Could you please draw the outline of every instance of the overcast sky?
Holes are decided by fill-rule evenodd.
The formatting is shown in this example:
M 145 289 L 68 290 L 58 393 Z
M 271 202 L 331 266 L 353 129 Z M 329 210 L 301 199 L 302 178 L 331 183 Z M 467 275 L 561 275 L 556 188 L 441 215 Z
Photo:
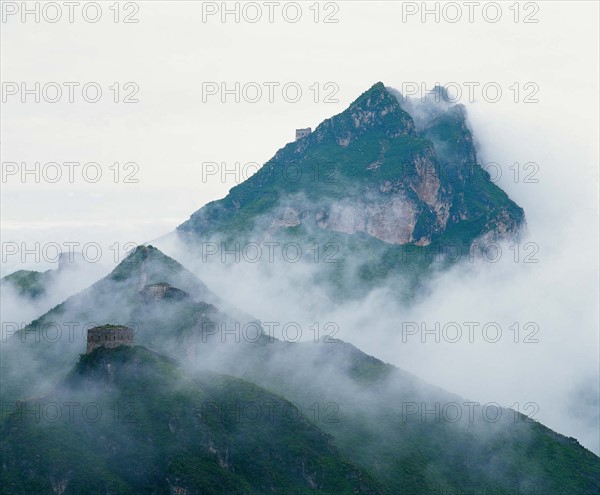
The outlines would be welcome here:
M 531 383 L 542 382 L 554 363 L 584 362 L 577 377 L 584 383 L 597 361 L 598 193 L 598 2 L 530 2 L 513 11 L 510 2 L 475 10 L 470 23 L 468 6 L 457 2 L 462 18 L 454 23 L 458 10 L 439 4 L 440 22 L 431 14 L 421 19 L 422 2 L 325 2 L 311 9 L 312 2 L 276 7 L 270 23 L 268 6 L 261 2 L 240 9 L 239 23 L 231 13 L 222 20 L 217 2 L 152 2 L 122 3 L 117 24 L 109 2 L 102 3 L 102 17 L 95 23 L 87 22 L 77 9 L 71 24 L 64 4 L 61 19 L 54 24 L 55 10 L 40 11 L 40 22 L 6 11 L 1 26 L 3 97 L 1 147 L 3 168 L 2 189 L 2 241 L 30 247 L 36 242 L 113 244 L 142 243 L 170 231 L 201 206 L 224 195 L 241 177 L 203 176 L 203 162 L 223 163 L 244 173 L 254 169 L 246 163 L 264 163 L 302 127 L 313 127 L 345 107 L 378 80 L 401 91 L 416 85 L 429 90 L 438 82 L 463 89 L 460 101 L 467 106 L 482 163 L 497 162 L 503 174 L 498 182 L 525 211 L 532 240 L 540 246 L 541 271 L 499 285 L 523 304 L 531 298 L 540 320 L 552 309 L 554 352 L 546 352 Z M 446 374 L 448 381 L 443 383 L 412 357 L 405 365 L 439 385 L 463 384 L 450 389 L 466 395 L 482 393 L 486 384 L 470 384 L 458 372 Z M 82 169 L 87 162 L 98 162 L 102 176 L 97 182 L 85 181 Z M 32 90 L 37 82 L 47 90 L 38 104 L 30 93 L 22 103 L 21 82 Z M 23 266 L 15 255 L 2 260 L 3 274 L 34 263 L 30 257 Z M 84 101 L 81 88 L 89 82 L 88 100 L 99 86 L 103 92 L 97 104 Z M 222 102 L 221 83 L 232 89 L 240 83 L 240 102 L 230 93 Z M 40 182 L 32 174 L 22 177 L 22 161 L 33 170 L 40 161 Z M 554 354 L 568 336 L 573 331 L 568 355 Z M 517 370 L 506 379 L 516 388 L 524 375 Z M 439 283 L 450 292 L 460 289 L 453 278 Z M 66 162 L 79 162 L 70 184 Z M 391 362 L 395 362 L 392 347 L 379 350 Z M 62 98 L 52 104 L 56 85 L 63 87 Z M 590 434 L 581 424 L 570 430 L 582 436 Z M 55 183 L 56 168 L 48 163 L 57 162 L 64 175 Z M 77 83 L 71 104 L 66 83 Z M 568 428 L 556 416 L 546 415 L 557 426 Z M 481 305 L 472 297 L 462 310 Z M 86 168 L 86 177 L 94 179 L 96 167 Z M 433 295 L 430 304 L 440 303 L 441 292 Z M 253 24 L 257 7 L 263 17 Z M 86 16 L 92 20 L 97 13 L 88 9 Z M 565 394 L 569 383 L 562 383 L 560 393 Z M 494 102 L 497 87 L 503 94 Z M 503 305 L 514 308 L 514 298 Z M 515 182 L 515 161 L 520 174 Z M 487 285 L 490 298 L 496 292 Z M 598 450 L 588 437 L 587 445 Z
M 324 119 L 343 110 L 358 95 L 379 80 L 400 90 L 412 82 L 429 89 L 436 83 L 454 83 L 463 89 L 461 101 L 469 106 L 481 125 L 476 131 L 478 138 L 509 121 L 514 141 L 490 139 L 496 150 L 520 150 L 513 156 L 518 162 L 539 161 L 542 188 L 565 171 L 573 180 L 571 201 L 595 207 L 589 194 L 596 192 L 598 119 L 597 2 L 543 2 L 519 11 L 519 23 L 509 4 L 502 4 L 500 21 L 488 23 L 499 15 L 494 8 L 475 8 L 471 24 L 467 6 L 460 4 L 462 18 L 451 24 L 458 10 L 440 7 L 440 23 L 430 13 L 422 23 L 420 3 L 394 2 L 340 2 L 320 5 L 318 23 L 310 3 L 302 3 L 300 21 L 289 22 L 299 15 L 294 6 L 274 8 L 270 24 L 268 6 L 258 2 L 263 18 L 251 24 L 258 10 L 240 5 L 240 23 L 231 15 L 210 14 L 221 3 L 199 2 L 137 2 L 138 10 L 122 5 L 118 24 L 108 3 L 102 3 L 102 16 L 97 23 L 86 22 L 80 9 L 74 11 L 72 24 L 68 22 L 68 8 L 62 5 L 60 21 L 50 24 L 57 10 L 40 8 L 40 20 L 6 12 L 2 28 L 2 81 L 27 85 L 57 83 L 63 87 L 63 97 L 55 104 L 52 84 L 37 104 L 31 94 L 23 104 L 20 93 L 6 95 L 2 110 L 2 162 L 25 162 L 53 180 L 56 168 L 44 165 L 56 161 L 64 172 L 61 182 L 35 184 L 34 173 L 21 180 L 22 165 L 16 173 L 2 178 L 2 232 L 4 240 L 27 241 L 86 242 L 105 238 L 141 242 L 171 230 L 206 202 L 223 196 L 236 181 L 235 175 L 202 177 L 202 162 L 225 162 L 229 168 L 252 162 L 263 163 L 294 136 L 295 127 L 316 126 Z M 231 94 L 223 104 L 220 95 L 203 95 L 203 83 L 226 83 L 232 89 L 240 82 L 240 103 Z M 502 184 L 527 211 L 534 184 Z M 571 158 L 576 148 L 578 161 L 570 159 L 554 171 L 542 158 L 551 146 Z M 100 163 L 102 176 L 98 183 L 86 182 L 82 170 L 87 162 Z M 84 102 L 81 87 L 91 81 L 90 100 L 97 84 L 103 91 L 99 103 Z M 115 82 L 119 83 L 119 101 L 139 89 L 133 97 L 138 103 L 113 103 Z M 487 102 L 481 87 L 489 83 L 487 100 L 494 98 L 494 87 L 500 87 L 503 95 L 498 103 Z M 547 140 L 542 149 L 531 149 L 532 135 L 541 141 L 551 133 L 561 141 Z M 66 162 L 78 162 L 72 183 L 68 182 Z M 66 82 L 75 82 L 73 103 L 69 103 Z M 466 83 L 478 83 L 470 103 Z M 278 83 L 270 103 L 267 83 Z M 263 87 L 262 97 L 254 103 L 256 85 Z M 514 82 L 519 85 L 519 104 L 515 102 Z M 114 184 L 115 161 L 122 173 Z M 297 87 L 303 92 L 299 101 L 293 104 Z M 86 168 L 86 175 L 93 179 L 96 168 Z M 93 20 L 97 13 L 88 8 L 86 18 Z M 503 163 L 505 179 L 511 164 Z M 138 23 L 123 23 L 127 15 Z M 500 157 L 488 156 L 487 161 L 499 161 Z M 126 176 L 139 183 L 125 183 Z M 540 103 L 523 103 L 528 98 Z

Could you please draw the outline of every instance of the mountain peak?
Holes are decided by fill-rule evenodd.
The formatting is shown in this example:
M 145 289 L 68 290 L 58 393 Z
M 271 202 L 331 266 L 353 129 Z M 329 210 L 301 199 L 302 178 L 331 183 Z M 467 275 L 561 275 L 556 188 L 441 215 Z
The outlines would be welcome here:
M 112 280 L 119 281 L 123 281 L 135 277 L 139 277 L 143 275 L 144 282 L 148 273 L 148 269 L 151 268 L 153 272 L 175 273 L 180 271 L 184 268 L 176 261 L 163 253 L 157 248 L 151 245 L 139 245 L 130 252 L 127 256 L 109 275 Z M 165 279 L 161 279 L 156 281 L 161 283 Z
M 163 256 L 167 257 L 157 248 L 151 245 L 137 245 L 128 255 L 125 261 L 131 262 L 133 259 L 140 260 L 144 260 L 150 257 Z
M 405 134 L 414 135 L 414 124 L 410 115 L 402 109 L 397 99 L 389 93 L 382 82 L 378 82 L 353 101 L 345 111 L 325 121 L 317 127 L 312 137 L 317 143 L 333 136 L 339 145 L 346 147 L 351 142 L 368 132 L 375 132 L 380 133 L 389 138 Z
M 377 107 L 393 105 L 395 100 L 387 90 L 384 84 L 380 81 L 371 86 L 368 90 L 364 92 L 350 104 L 348 109 L 357 108 L 369 108 L 376 109 Z
M 372 252 L 371 242 L 383 241 L 382 250 L 395 246 L 386 268 L 398 267 L 403 264 L 400 246 L 410 244 L 434 251 L 440 246 L 458 242 L 466 250 L 478 237 L 514 238 L 524 222 L 524 213 L 489 177 L 479 165 L 464 107 L 450 104 L 447 93 L 440 87 L 436 88 L 440 102 L 405 100 L 400 93 L 377 82 L 359 96 L 342 112 L 324 121 L 310 134 L 280 149 L 261 171 L 233 188 L 225 198 L 211 203 L 196 212 L 177 229 L 188 239 L 206 240 L 223 235 L 229 239 L 249 239 L 254 236 L 293 233 L 292 228 L 301 226 L 317 236 L 328 236 L 333 232 L 354 237 L 358 241 L 366 234 L 365 250 Z M 290 180 L 286 174 L 289 166 L 302 172 L 296 180 Z

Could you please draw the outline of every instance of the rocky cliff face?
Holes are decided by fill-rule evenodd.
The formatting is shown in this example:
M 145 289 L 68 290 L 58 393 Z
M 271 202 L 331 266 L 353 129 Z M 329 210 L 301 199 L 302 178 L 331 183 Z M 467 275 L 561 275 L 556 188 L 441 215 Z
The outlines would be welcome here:
M 154 284 L 147 284 L 139 293 L 144 302 L 151 303 L 164 300 L 169 301 L 180 301 L 189 298 L 189 294 L 184 291 L 172 286 L 165 282 Z
M 311 134 L 282 148 L 258 173 L 230 191 L 226 198 L 209 204 L 192 215 L 189 220 L 178 227 L 178 232 L 195 238 L 206 239 L 220 234 L 237 235 L 244 232 L 255 240 L 275 230 L 301 226 L 311 229 L 349 234 L 362 233 L 389 244 L 425 246 L 457 239 L 468 244 L 480 237 L 497 239 L 515 237 L 524 223 L 524 212 L 496 186 L 477 162 L 477 156 L 464 107 L 450 104 L 443 98 L 435 103 L 407 101 L 396 92 L 377 83 L 353 102 L 347 110 L 325 121 Z

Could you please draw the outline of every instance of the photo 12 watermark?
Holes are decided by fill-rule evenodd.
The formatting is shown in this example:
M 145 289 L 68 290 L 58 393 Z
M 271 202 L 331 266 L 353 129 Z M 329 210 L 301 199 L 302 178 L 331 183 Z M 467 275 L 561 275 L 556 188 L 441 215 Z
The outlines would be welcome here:
M 113 242 L 109 244 L 94 241 L 82 242 L 78 241 L 40 242 L 7 241 L 1 243 L 1 255 L 2 263 L 50 263 L 80 265 L 103 262 L 112 263 L 137 263 L 141 260 L 130 255 L 140 243 L 135 241 Z
M 1 184 L 17 183 L 28 184 L 67 184 L 83 183 L 92 184 L 103 183 L 126 184 L 138 184 L 140 180 L 140 165 L 134 161 L 116 161 L 109 163 L 102 163 L 95 161 L 37 161 L 33 162 L 21 161 L 3 161 L 1 165 Z
M 458 1 L 436 2 L 424 1 L 419 2 L 413 1 L 401 1 L 401 23 L 426 23 L 471 24 L 481 22 L 492 24 L 503 22 L 508 22 L 516 24 L 536 24 L 540 22 L 540 7 L 538 2 L 524 1 L 503 2 Z
M 514 81 L 508 84 L 490 80 L 486 81 L 455 81 L 431 84 L 423 81 L 404 81 L 400 86 L 401 100 L 404 104 L 411 98 L 424 103 L 439 103 L 443 102 L 451 104 L 483 102 L 490 103 L 497 103 L 503 100 L 508 101 L 527 104 L 540 103 L 540 85 L 533 81 Z
M 131 81 L 125 82 L 101 83 L 94 81 L 64 81 L 60 82 L 52 81 L 2 81 L 2 103 L 13 103 L 18 102 L 23 104 L 32 103 L 46 103 L 50 104 L 63 103 L 68 103 L 72 104 L 81 102 L 93 104 L 103 101 L 128 104 L 139 103 L 138 93 L 141 87 L 135 82 Z
M 417 342 L 424 343 L 447 343 L 451 344 L 462 343 L 482 343 L 495 344 L 501 341 L 509 341 L 514 343 L 535 344 L 539 343 L 538 335 L 540 328 L 537 322 L 531 321 L 522 323 L 514 322 L 505 328 L 500 323 L 492 321 L 465 321 L 461 322 L 451 321 L 446 322 L 436 321 L 432 322 L 426 321 L 408 321 L 401 324 L 402 343 Z
M 295 321 L 256 321 L 242 322 L 238 321 L 228 322 L 202 321 L 199 326 L 198 333 L 202 343 L 212 342 L 216 341 L 223 344 L 232 343 L 273 343 L 277 341 L 282 342 L 296 343 L 301 341 L 317 343 L 332 344 L 343 343 L 340 339 L 336 338 L 340 330 L 338 323 L 331 321 L 323 323 L 317 321 L 304 325 Z
M 225 103 L 275 103 L 282 102 L 295 104 L 303 101 L 308 102 L 334 104 L 339 103 L 339 99 L 335 96 L 339 93 L 340 87 L 336 82 L 315 82 L 308 84 L 292 81 L 242 81 L 203 81 L 201 87 L 202 103 L 216 102 Z
M 534 402 L 527 402 L 523 404 L 516 402 L 509 408 L 504 408 L 496 402 L 481 403 L 472 401 L 457 402 L 457 401 L 444 402 L 402 401 L 400 409 L 401 423 L 415 422 L 428 423 L 457 423 L 463 421 L 471 424 L 478 423 L 497 423 L 508 415 L 512 417 L 512 423 L 531 423 L 535 422 L 534 416 L 539 412 L 539 405 Z
M 202 161 L 201 166 L 201 183 L 207 183 L 214 182 L 239 184 L 248 181 L 247 186 L 259 192 L 263 189 L 266 195 L 272 191 L 267 186 L 283 183 L 295 184 L 299 182 L 317 184 L 334 184 L 339 182 L 341 178 L 341 172 L 340 165 L 334 161 L 313 160 L 300 164 L 296 162 L 279 162 L 272 160 L 261 166 L 258 162 L 251 162 Z
M 282 23 L 294 24 L 301 23 L 326 24 L 339 24 L 340 3 L 328 1 L 303 2 L 289 2 L 269 1 L 227 2 L 201 1 L 202 23 L 241 23 L 254 24 L 261 23 L 265 24 Z
M 23 24 L 32 23 L 45 23 L 49 24 L 64 23 L 74 24 L 79 23 L 95 24 L 101 22 L 128 24 L 136 24 L 140 22 L 140 3 L 128 1 L 101 1 L 97 2 L 61 1 L 4 1 L 0 2 L 1 23 L 19 23 Z
M 115 423 L 134 424 L 138 422 L 139 405 L 132 401 L 105 403 L 98 401 L 58 401 L 42 399 L 34 399 L 6 403 L 1 403 L 2 411 L 2 418 L 10 417 L 11 422 L 38 424 L 95 424 L 103 420 Z

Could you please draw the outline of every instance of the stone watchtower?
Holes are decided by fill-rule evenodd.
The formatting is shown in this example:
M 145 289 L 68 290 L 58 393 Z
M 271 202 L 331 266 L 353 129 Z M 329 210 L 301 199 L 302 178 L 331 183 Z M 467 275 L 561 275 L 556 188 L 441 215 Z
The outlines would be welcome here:
M 307 136 L 311 133 L 311 128 L 309 127 L 310 128 L 300 129 L 296 129 L 296 141 Z
M 123 345 L 133 345 L 134 331 L 133 329 L 125 326 L 117 325 L 103 325 L 89 329 L 87 335 L 87 346 L 86 353 L 88 354 L 98 347 L 113 348 Z

